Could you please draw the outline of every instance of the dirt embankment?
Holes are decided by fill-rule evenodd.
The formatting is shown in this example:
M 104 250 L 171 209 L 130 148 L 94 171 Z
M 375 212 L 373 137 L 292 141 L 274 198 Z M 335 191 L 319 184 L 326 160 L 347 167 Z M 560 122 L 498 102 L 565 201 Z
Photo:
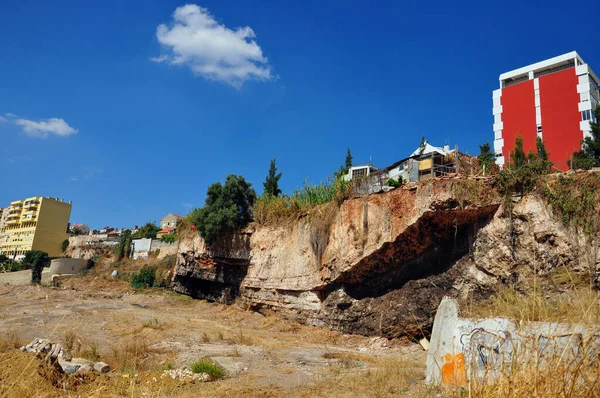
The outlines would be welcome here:
M 471 181 L 444 179 L 408 186 L 383 194 L 346 201 L 339 207 L 322 205 L 300 219 L 281 224 L 251 225 L 244 233 L 219 243 L 219 249 L 207 248 L 197 233 L 181 240 L 173 283 L 174 290 L 197 297 L 229 303 L 236 300 L 246 306 L 263 311 L 275 311 L 287 317 L 307 323 L 365 335 L 384 335 L 388 337 L 425 335 L 440 298 L 446 294 L 453 295 L 454 277 L 448 277 L 436 284 L 416 285 L 410 281 L 426 280 L 449 271 L 463 256 L 468 255 L 479 230 L 491 221 L 501 202 L 487 180 Z M 408 310 L 390 310 L 389 299 Z

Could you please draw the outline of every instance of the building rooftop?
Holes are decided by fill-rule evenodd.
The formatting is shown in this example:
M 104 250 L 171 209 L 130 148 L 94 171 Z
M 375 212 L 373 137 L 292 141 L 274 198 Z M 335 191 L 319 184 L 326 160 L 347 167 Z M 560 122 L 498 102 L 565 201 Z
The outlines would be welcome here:
M 531 72 L 536 77 L 577 66 L 586 65 L 584 61 L 575 50 L 564 54 L 525 66 L 500 74 L 499 79 L 500 83 L 500 87 L 519 83 L 523 81 L 529 80 Z M 590 73 L 597 81 L 598 79 L 592 70 L 588 67 Z

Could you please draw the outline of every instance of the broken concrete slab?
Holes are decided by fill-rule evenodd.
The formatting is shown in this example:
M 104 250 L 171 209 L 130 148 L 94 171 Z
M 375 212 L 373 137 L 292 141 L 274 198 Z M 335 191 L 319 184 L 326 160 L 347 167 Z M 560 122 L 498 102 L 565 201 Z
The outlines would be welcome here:
M 577 366 L 584 361 L 589 364 L 600 365 L 600 333 L 596 327 L 550 322 L 531 322 L 521 325 L 511 319 L 501 317 L 478 319 L 459 318 L 459 306 L 455 299 L 445 297 L 439 307 L 435 317 L 427 360 L 426 380 L 427 384 L 465 385 L 472 380 L 482 381 L 495 380 L 501 373 L 523 369 L 528 366 L 549 367 L 558 358 L 568 366 Z
M 108 373 L 110 370 L 111 369 L 109 365 L 103 362 L 96 362 L 94 365 L 94 370 L 101 373 Z

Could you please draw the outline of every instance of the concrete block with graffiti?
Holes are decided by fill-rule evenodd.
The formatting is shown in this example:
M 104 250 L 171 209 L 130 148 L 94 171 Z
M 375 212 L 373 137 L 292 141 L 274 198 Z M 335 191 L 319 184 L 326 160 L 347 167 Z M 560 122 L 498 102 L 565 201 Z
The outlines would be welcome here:
M 558 363 L 565 367 L 600 366 L 600 329 L 596 327 L 548 322 L 529 322 L 519 324 L 515 321 L 507 318 L 491 318 L 477 319 L 459 318 L 459 305 L 454 299 L 446 297 L 442 300 L 435 317 L 427 360 L 426 380 L 428 384 L 465 385 L 470 381 L 486 382 L 494 380 L 500 376 L 529 366 L 542 367 L 554 366 Z

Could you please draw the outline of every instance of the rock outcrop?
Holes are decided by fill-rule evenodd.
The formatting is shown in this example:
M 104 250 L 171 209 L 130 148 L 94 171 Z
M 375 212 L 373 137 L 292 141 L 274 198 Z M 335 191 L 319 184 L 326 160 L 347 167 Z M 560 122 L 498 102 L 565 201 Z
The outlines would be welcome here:
M 499 198 L 491 193 L 488 181 L 469 181 L 468 193 L 462 180 L 440 179 L 404 187 L 390 192 L 346 201 L 338 208 L 332 204 L 315 208 L 312 212 L 292 222 L 270 225 L 251 225 L 246 231 L 222 240 L 208 248 L 196 232 L 181 238 L 173 283 L 174 290 L 200 298 L 230 303 L 236 300 L 255 309 L 270 309 L 304 322 L 362 334 L 383 334 L 392 337 L 404 334 L 397 325 L 415 323 L 415 331 L 428 321 L 442 296 L 454 287 L 451 281 L 418 283 L 444 273 L 469 252 L 479 230 L 489 223 L 499 206 Z M 421 313 L 414 321 L 415 312 L 389 306 L 391 301 L 403 306 L 406 297 L 414 298 L 414 310 Z M 434 301 L 430 309 L 417 304 L 417 300 Z
M 579 261 L 581 239 L 565 229 L 540 199 L 528 197 L 515 204 L 512 217 L 506 216 L 502 206 L 503 201 L 492 187 L 489 180 L 469 180 L 448 178 L 413 184 L 389 192 L 346 201 L 340 206 L 328 205 L 319 207 L 296 220 L 284 223 L 250 226 L 243 232 L 219 241 L 216 246 L 207 247 L 196 232 L 182 237 L 172 284 L 174 290 L 200 298 L 230 303 L 235 300 L 255 310 L 270 310 L 302 322 L 357 334 L 415 338 L 429 334 L 437 306 L 444 296 L 484 298 L 498 281 L 510 279 L 518 267 L 531 266 L 532 255 L 536 257 L 540 273 Z

